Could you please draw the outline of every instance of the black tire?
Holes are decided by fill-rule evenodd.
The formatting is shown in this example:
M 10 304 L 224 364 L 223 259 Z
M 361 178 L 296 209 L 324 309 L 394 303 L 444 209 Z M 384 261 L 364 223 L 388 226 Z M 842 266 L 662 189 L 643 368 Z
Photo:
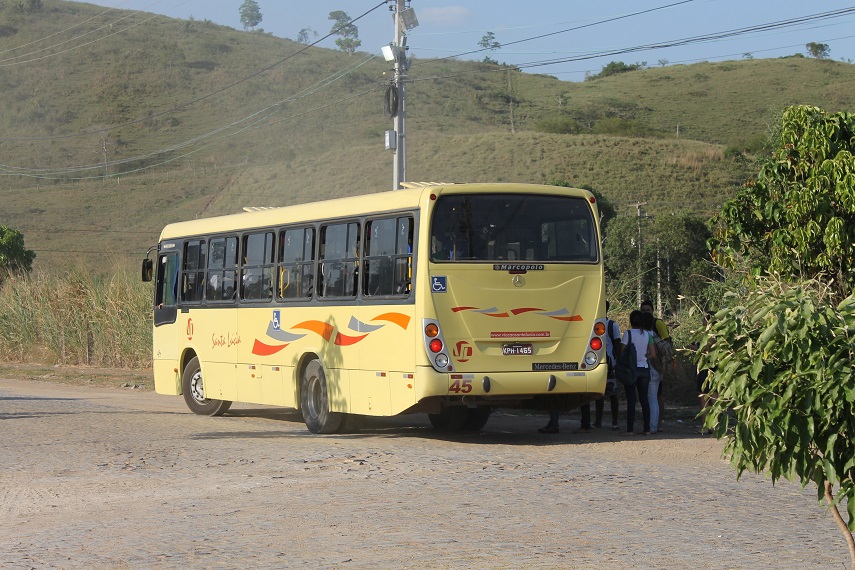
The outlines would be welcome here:
M 439 431 L 448 432 L 458 432 L 463 431 L 469 418 L 469 409 L 464 406 L 450 406 L 444 409 L 438 414 L 428 414 L 428 418 L 433 427 Z
M 225 413 L 231 407 L 232 401 L 210 399 L 205 396 L 205 392 L 200 363 L 198 357 L 195 357 L 189 361 L 182 374 L 182 390 L 185 402 L 190 410 L 195 414 L 207 416 L 219 416 Z
M 329 408 L 329 389 L 321 362 L 316 359 L 309 362 L 304 371 L 300 389 L 301 409 L 305 423 L 310 432 L 320 434 L 338 433 L 345 415 L 338 412 L 331 412 Z
M 485 426 L 492 412 L 492 407 L 478 407 L 467 410 L 469 411 L 468 416 L 463 428 L 464 431 L 479 431 Z

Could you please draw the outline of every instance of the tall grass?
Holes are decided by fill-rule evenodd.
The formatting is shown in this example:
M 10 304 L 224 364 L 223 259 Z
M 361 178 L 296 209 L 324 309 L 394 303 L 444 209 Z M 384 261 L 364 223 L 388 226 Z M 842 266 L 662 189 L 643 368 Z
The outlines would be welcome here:
M 51 362 L 56 364 L 130 368 L 147 368 L 151 366 L 151 288 L 126 271 L 118 271 L 108 276 L 96 276 L 81 270 L 73 270 L 60 276 L 39 272 L 26 276 L 6 279 L 0 289 L 0 358 L 10 361 L 29 362 Z

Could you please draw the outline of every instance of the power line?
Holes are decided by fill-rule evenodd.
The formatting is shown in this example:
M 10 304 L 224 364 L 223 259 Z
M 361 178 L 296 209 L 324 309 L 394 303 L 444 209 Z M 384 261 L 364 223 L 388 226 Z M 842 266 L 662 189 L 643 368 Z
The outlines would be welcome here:
M 20 230 L 26 233 L 54 234 L 74 232 L 85 233 L 106 233 L 133 234 L 150 235 L 159 233 L 159 230 L 155 231 L 116 230 L 98 229 L 54 228 L 49 230 L 37 229 Z
M 450 78 L 477 73 L 486 73 L 505 72 L 509 68 L 524 69 L 592 59 L 637 52 L 712 41 L 760 31 L 766 31 L 788 27 L 812 21 L 834 18 L 855 13 L 855 7 L 790 19 L 704 35 L 657 43 L 602 51 L 591 52 L 568 57 L 530 62 L 486 70 L 481 69 L 430 77 L 413 79 L 413 81 L 423 81 Z
M 502 47 L 513 45 L 565 33 L 616 21 L 676 6 L 693 2 L 697 0 L 681 0 L 681 1 L 649 9 L 613 17 L 557 31 L 505 43 L 502 44 Z M 481 49 L 460 53 L 440 59 L 441 60 L 460 57 L 491 50 L 494 48 L 487 47 Z
M 52 34 L 25 44 L 3 50 L 0 50 L 0 55 L 28 47 L 62 34 L 74 29 L 113 11 L 120 6 L 130 1 L 131 0 L 125 0 L 114 8 L 108 9 L 98 14 Z
M 105 250 L 103 249 L 94 251 L 84 250 L 63 250 L 41 249 L 31 249 L 35 253 L 77 253 L 93 255 L 116 255 L 131 256 L 142 255 L 146 252 L 121 252 Z
M 147 154 L 123 159 L 87 165 L 71 166 L 58 169 L 36 169 L 17 167 L 10 165 L 0 165 L 7 170 L 6 176 L 12 175 L 31 176 L 42 178 L 75 172 L 112 167 L 148 159 L 194 145 L 212 137 L 216 140 L 237 135 L 253 128 L 259 128 L 301 116 L 306 113 L 295 115 L 261 125 L 272 116 L 280 112 L 283 104 L 311 94 L 354 71 L 360 64 L 348 70 L 337 72 L 325 80 L 298 94 L 262 109 L 231 123 L 185 141 Z M 662 47 L 706 41 L 714 41 L 709 38 L 722 38 L 760 31 L 766 31 L 816 20 L 837 17 L 855 11 L 855 8 L 845 9 L 745 28 L 650 45 L 630 47 L 611 51 L 577 55 L 572 57 L 532 62 L 514 66 L 520 68 L 535 67 L 612 55 Z M 108 176 L 124 175 L 159 166 L 186 157 L 206 148 L 211 145 L 205 145 L 200 149 L 134 170 L 117 173 L 86 177 L 74 178 L 75 180 L 90 179 L 98 179 Z M 661 9 L 695 0 L 684 1 L 632 14 L 611 18 L 587 25 L 594 25 L 642 13 Z M 268 114 L 232 133 L 222 133 L 256 117 L 264 113 Z M 240 81 L 245 80 L 265 71 L 298 54 L 294 54 Z M 518 43 L 556 34 L 564 31 L 545 34 L 511 43 Z M 480 73 L 484 70 L 445 75 L 446 78 L 472 73 Z M 381 3 L 350 22 L 355 21 L 377 9 Z M 318 43 L 334 33 L 330 34 L 305 47 L 302 51 Z M 207 97 L 225 90 L 228 86 L 205 96 Z M 417 79 L 417 81 L 437 79 L 437 77 Z M 307 112 L 311 112 L 328 107 L 328 105 Z M 1 140 L 23 140 L 21 139 L 0 139 Z M 237 81 L 229 86 L 235 86 Z M 360 96 L 372 90 L 357 95 Z M 366 62 L 375 56 L 371 56 Z
M 123 33 L 135 27 L 146 23 L 160 16 L 154 14 L 142 21 L 111 33 L 96 39 L 64 50 L 51 53 L 40 57 L 36 57 L 32 59 L 10 63 L 4 63 L 14 60 L 34 55 L 77 40 L 88 35 L 98 32 L 104 29 L 112 29 L 113 25 L 138 14 L 143 12 L 143 10 L 138 10 L 115 21 L 70 39 L 29 53 L 0 60 L 0 67 L 7 67 L 30 63 L 72 51 L 92 44 L 118 34 Z M 189 2 L 191 0 L 186 0 L 180 3 L 176 7 L 180 6 Z M 153 6 L 164 0 L 159 0 L 152 5 Z
M 791 19 L 704 35 L 626 48 L 613 50 L 591 54 L 551 60 L 538 61 L 514 66 L 520 68 L 538 67 L 595 58 L 596 57 L 605 57 L 655 49 L 659 49 L 711 41 L 756 32 L 789 27 L 807 22 L 838 17 L 849 14 L 855 13 L 855 7 L 849 8 Z
M 373 53 L 363 60 L 352 65 L 348 68 L 336 72 L 299 93 L 275 103 L 231 123 L 183 142 L 142 155 L 111 161 L 88 165 L 72 166 L 56 169 L 36 169 L 0 164 L 0 176 L 25 176 L 46 179 L 58 179 L 50 177 L 76 172 L 113 167 L 144 160 L 179 150 L 199 143 L 209 138 L 222 135 L 213 139 L 216 141 L 240 134 L 252 128 L 260 128 L 292 119 L 357 98 L 380 88 L 379 85 L 373 88 L 342 100 L 334 101 L 298 114 L 263 124 L 269 118 L 282 111 L 284 104 L 312 95 L 335 82 L 349 75 L 376 57 Z M 155 167 L 183 158 L 210 146 L 209 144 L 196 150 L 160 163 L 133 170 L 111 174 L 76 178 L 72 180 L 93 179 L 123 175 Z M 221 134 L 231 128 L 234 128 L 247 121 L 257 117 L 265 112 L 269 113 L 232 133 Z
M 214 139 L 201 147 L 183 154 L 169 158 L 157 163 L 144 166 L 136 169 L 124 171 L 117 173 L 107 173 L 103 175 L 74 177 L 60 177 L 56 175 L 68 171 L 50 172 L 38 169 L 34 170 L 43 174 L 29 174 L 24 171 L 12 171 L 5 173 L 0 172 L 0 176 L 22 176 L 46 180 L 64 180 L 71 181 L 92 180 L 125 176 L 161 166 L 191 156 L 208 148 L 220 140 L 234 136 L 248 130 L 261 128 L 303 116 L 308 114 L 326 109 L 339 104 L 365 96 L 369 93 L 379 91 L 382 87 L 378 85 L 344 99 L 332 102 L 297 114 L 264 124 L 259 124 L 262 119 L 233 133 L 223 135 Z M 162 151 L 158 154 L 164 154 L 169 151 Z M 102 163 L 98 168 L 104 168 Z M 0 164 L 0 170 L 5 167 Z M 156 156 L 155 153 L 148 157 Z
M 172 113 L 213 97 L 262 74 L 295 57 L 328 38 L 339 33 L 339 31 L 366 16 L 381 7 L 386 5 L 386 0 L 384 0 L 359 16 L 340 26 L 314 42 L 305 46 L 294 53 L 252 73 L 211 92 L 168 109 L 125 123 L 81 133 L 43 137 L 0 138 L 0 141 L 7 142 L 41 141 L 46 140 L 59 140 L 105 133 L 114 130 L 154 119 Z

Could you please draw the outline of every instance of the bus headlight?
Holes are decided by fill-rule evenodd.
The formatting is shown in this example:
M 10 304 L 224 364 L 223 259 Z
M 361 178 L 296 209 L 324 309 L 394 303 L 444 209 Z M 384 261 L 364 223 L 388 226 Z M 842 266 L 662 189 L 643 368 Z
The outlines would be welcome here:
M 445 368 L 448 364 L 448 359 L 447 355 L 443 354 L 438 354 L 435 358 L 435 363 L 437 367 L 441 368 Z
M 593 366 L 597 364 L 598 362 L 598 358 L 596 353 L 592 352 L 587 352 L 585 356 L 585 363 L 589 366 Z

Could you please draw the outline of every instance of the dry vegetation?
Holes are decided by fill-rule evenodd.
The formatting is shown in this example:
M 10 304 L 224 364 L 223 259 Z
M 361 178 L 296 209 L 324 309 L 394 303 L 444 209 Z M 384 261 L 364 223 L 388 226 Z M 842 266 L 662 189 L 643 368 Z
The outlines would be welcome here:
M 0 360 L 19 362 L 47 362 L 65 365 L 87 365 L 124 368 L 148 368 L 151 364 L 151 288 L 126 272 L 119 271 L 104 280 L 82 271 L 72 271 L 61 276 L 38 272 L 25 278 L 13 278 L 5 281 L 0 293 Z

